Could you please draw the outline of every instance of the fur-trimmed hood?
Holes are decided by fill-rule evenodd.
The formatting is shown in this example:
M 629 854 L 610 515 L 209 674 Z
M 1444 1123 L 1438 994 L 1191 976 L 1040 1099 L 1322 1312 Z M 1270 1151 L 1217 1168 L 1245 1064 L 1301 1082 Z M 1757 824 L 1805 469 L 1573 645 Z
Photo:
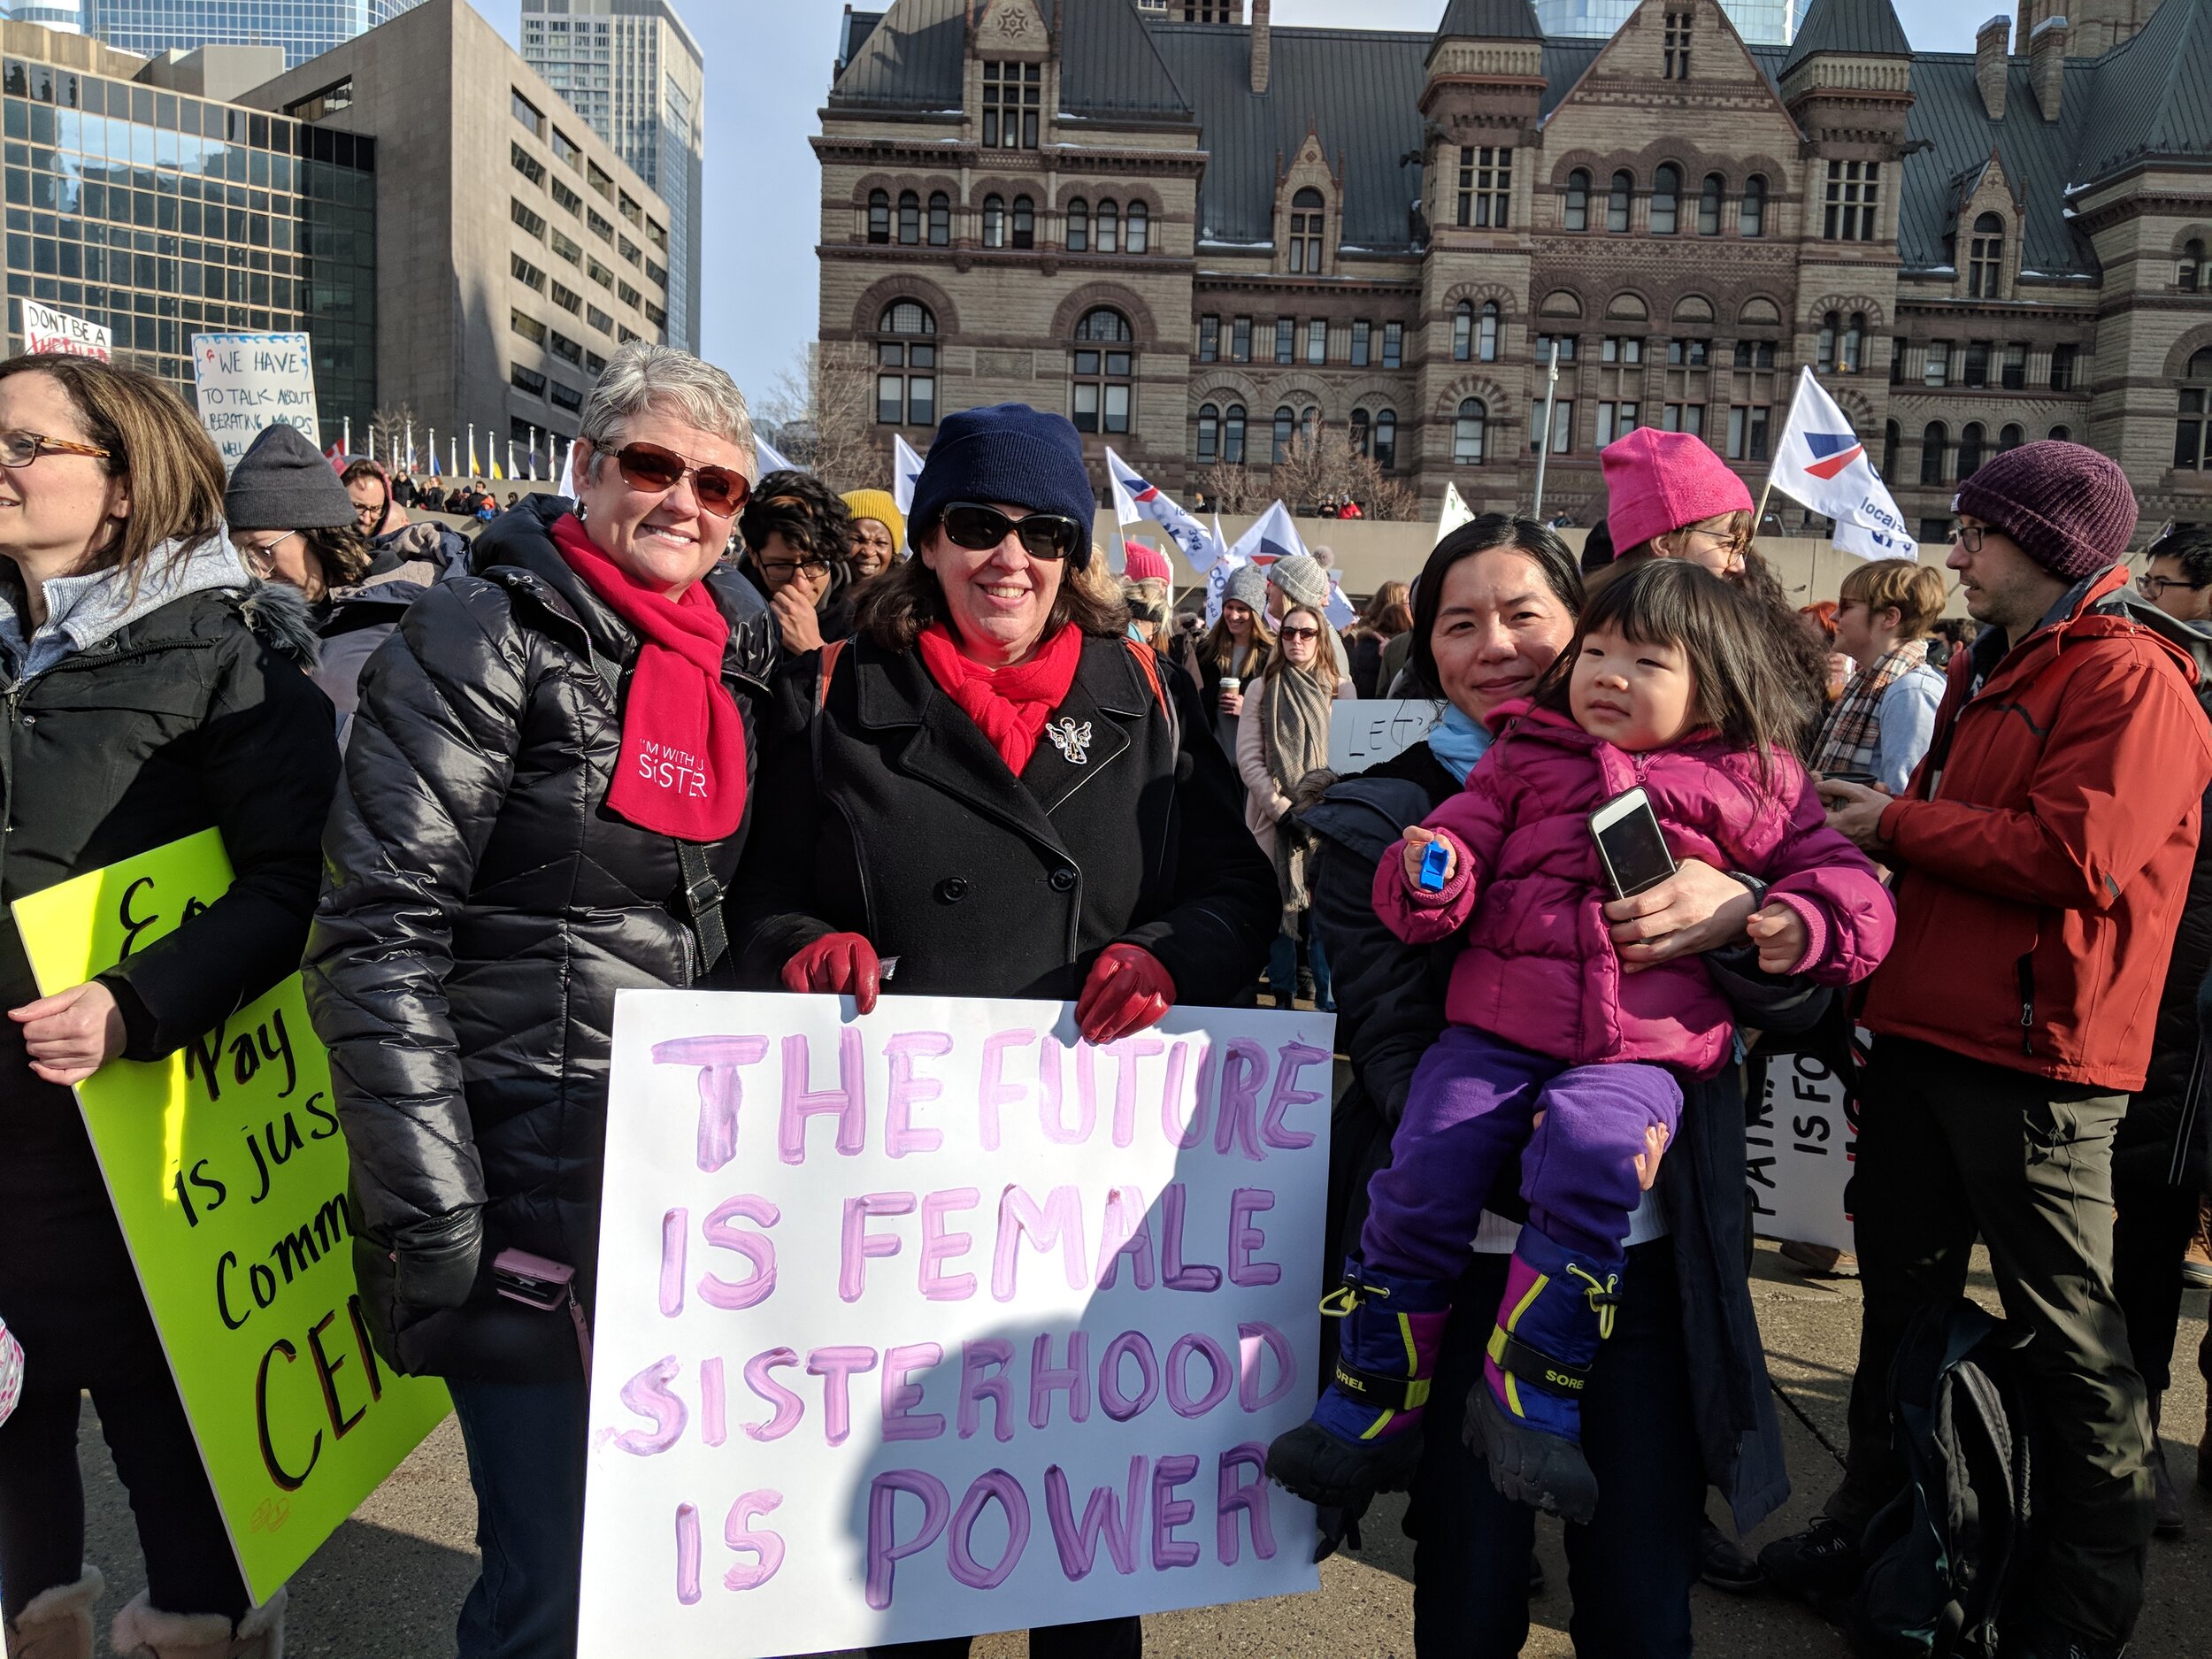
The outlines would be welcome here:
M 234 602 L 240 617 L 254 634 L 273 649 L 297 663 L 304 672 L 312 672 L 320 660 L 321 644 L 308 603 L 299 589 L 288 584 L 255 579 Z

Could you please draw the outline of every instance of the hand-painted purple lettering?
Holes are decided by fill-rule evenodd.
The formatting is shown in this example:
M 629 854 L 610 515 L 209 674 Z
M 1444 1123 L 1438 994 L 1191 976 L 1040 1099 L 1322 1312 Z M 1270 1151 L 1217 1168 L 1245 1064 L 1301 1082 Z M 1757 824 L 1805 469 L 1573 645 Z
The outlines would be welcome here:
M 775 1368 L 798 1365 L 799 1356 L 792 1348 L 777 1348 L 756 1355 L 747 1361 L 742 1371 L 747 1384 L 758 1398 L 773 1408 L 772 1417 L 764 1424 L 742 1425 L 747 1437 L 764 1443 L 780 1439 L 789 1432 L 803 1418 L 804 1407 L 803 1398 L 776 1380 L 770 1373 Z
M 940 1079 L 915 1076 L 914 1066 L 918 1059 L 941 1057 L 952 1052 L 954 1043 L 951 1035 L 933 1031 L 895 1034 L 884 1046 L 888 1065 L 886 1111 L 885 1150 L 890 1158 L 937 1150 L 943 1144 L 941 1129 L 912 1126 L 912 1108 L 941 1099 L 944 1087 Z
M 911 1371 L 936 1367 L 944 1360 L 942 1346 L 929 1342 L 894 1347 L 884 1353 L 881 1382 L 883 1437 L 884 1441 L 930 1440 L 943 1435 L 947 1421 L 941 1414 L 915 1414 L 911 1409 L 924 1401 L 924 1386 L 909 1379 Z
M 1103 1290 L 1115 1285 L 1122 1255 L 1131 1257 L 1133 1281 L 1139 1289 L 1152 1289 L 1156 1281 L 1153 1248 L 1146 1202 L 1141 1190 L 1133 1186 L 1115 1186 L 1107 1194 L 1094 1287 Z
M 700 1361 L 701 1421 L 703 1442 L 709 1447 L 718 1447 L 726 1443 L 727 1436 L 725 1361 L 717 1355 Z
M 1173 1182 L 1162 1194 L 1163 1226 L 1160 1248 L 1162 1281 L 1168 1289 L 1209 1293 L 1217 1289 L 1222 1280 L 1221 1269 L 1206 1263 L 1185 1263 L 1183 1257 L 1183 1232 L 1188 1190 L 1182 1182 Z
M 1087 1420 L 1090 1409 L 1090 1388 L 1087 1333 L 1079 1330 L 1067 1334 L 1067 1366 L 1055 1369 L 1049 1363 L 1052 1338 L 1049 1333 L 1040 1333 L 1033 1341 L 1027 1421 L 1033 1429 L 1043 1430 L 1050 1421 L 1052 1394 L 1062 1391 L 1068 1394 L 1068 1418 L 1078 1425 Z
M 1048 1466 L 1045 1474 L 1048 1517 L 1065 1578 L 1079 1583 L 1092 1571 L 1098 1543 L 1102 1540 L 1118 1572 L 1125 1577 L 1137 1571 L 1137 1530 L 1143 1509 L 1143 1486 L 1148 1459 L 1140 1454 L 1130 1457 L 1125 1495 L 1107 1486 L 1092 1489 L 1079 1525 L 1074 1520 L 1066 1472 L 1057 1463 Z
M 732 1566 L 724 1575 L 724 1584 L 729 1590 L 741 1592 L 758 1587 L 774 1578 L 787 1553 L 785 1541 L 778 1532 L 752 1525 L 758 1517 L 772 1512 L 783 1502 L 783 1494 L 772 1489 L 756 1489 L 739 1495 L 726 1515 L 724 1535 L 726 1545 L 734 1552 L 753 1555 L 753 1564 Z
M 696 1151 L 697 1167 L 705 1173 L 718 1172 L 736 1153 L 742 1093 L 741 1067 L 761 1062 L 768 1051 L 769 1039 L 759 1035 L 716 1035 L 675 1039 L 656 1044 L 651 1053 L 655 1064 L 693 1065 L 700 1068 L 697 1084 L 699 1108 Z
M 1010 1183 L 1002 1192 L 992 1271 L 992 1295 L 1003 1303 L 1015 1295 L 1020 1245 L 1025 1236 L 1040 1252 L 1060 1248 L 1065 1280 L 1071 1289 L 1084 1289 L 1089 1281 L 1079 1188 L 1071 1184 L 1053 1188 L 1041 1207 L 1022 1188 Z
M 1255 1555 L 1261 1560 L 1272 1560 L 1277 1551 L 1272 1532 L 1268 1486 L 1264 1474 L 1266 1447 L 1261 1442 L 1246 1441 L 1219 1454 L 1217 1471 L 1217 1559 L 1223 1566 L 1236 1566 L 1240 1557 L 1240 1541 L 1236 1514 L 1240 1509 L 1248 1515 Z M 1239 1469 L 1250 1469 L 1250 1480 L 1238 1479 Z
M 1095 1088 L 1090 1070 L 1091 1056 L 1083 1051 L 1077 1065 L 1076 1108 L 1078 1120 L 1071 1125 L 1064 1121 L 1065 1088 L 1063 1048 L 1056 1033 L 1048 1033 L 1039 1046 L 1039 1125 L 1048 1141 L 1059 1144 L 1079 1145 L 1087 1142 L 1096 1120 Z
M 1171 1348 L 1164 1367 L 1169 1405 L 1176 1414 L 1187 1419 L 1202 1417 L 1219 1404 L 1227 1395 L 1236 1380 L 1236 1371 L 1222 1346 L 1210 1335 L 1194 1331 L 1179 1337 Z M 1187 1363 L 1192 1354 L 1202 1355 L 1210 1366 L 1210 1379 L 1204 1394 L 1194 1397 L 1187 1392 Z
M 1192 1520 L 1195 1511 L 1194 1502 L 1174 1495 L 1179 1488 L 1195 1477 L 1200 1461 L 1195 1455 L 1178 1455 L 1157 1459 L 1151 1474 L 1150 1561 L 1155 1571 L 1194 1565 L 1201 1555 L 1196 1541 L 1177 1538 L 1173 1529 Z
M 773 1241 L 763 1234 L 729 1225 L 731 1219 L 741 1217 L 764 1227 L 778 1225 L 781 1212 L 772 1202 L 756 1194 L 737 1194 L 718 1204 L 703 1222 L 703 1235 L 710 1247 L 732 1250 L 746 1258 L 754 1271 L 749 1279 L 734 1284 L 705 1273 L 697 1283 L 698 1294 L 711 1306 L 726 1310 L 740 1310 L 757 1305 L 773 1293 L 776 1280 L 776 1255 Z
M 869 1193 L 846 1199 L 843 1205 L 838 1289 L 840 1299 L 849 1303 L 858 1301 L 865 1290 L 865 1262 L 870 1258 L 895 1256 L 902 1247 L 897 1234 L 868 1233 L 867 1223 L 872 1217 L 912 1214 L 917 1206 L 917 1196 L 911 1192 Z
M 1107 1045 L 1107 1052 L 1114 1056 L 1118 1065 L 1113 1120 L 1113 1142 L 1118 1148 L 1128 1148 L 1133 1141 L 1138 1093 L 1140 1061 L 1164 1054 L 1166 1046 L 1159 1038 L 1147 1034 L 1124 1038 Z
M 867 1606 L 880 1611 L 892 1604 L 896 1563 L 933 1544 L 944 1529 L 951 1509 L 949 1492 L 941 1480 L 921 1470 L 901 1469 L 884 1471 L 872 1478 L 869 1494 L 864 1592 Z M 896 1499 L 902 1492 L 919 1498 L 924 1505 L 921 1525 L 912 1537 L 902 1542 L 897 1537 Z
M 1180 1149 L 1194 1149 L 1206 1140 L 1209 1102 L 1212 1099 L 1217 1052 L 1210 1041 L 1202 1036 L 1193 1041 L 1178 1041 L 1171 1049 L 1164 1082 L 1161 1106 L 1162 1130 L 1167 1141 Z M 1190 1099 L 1188 1123 L 1184 1120 L 1183 1085 L 1189 1055 L 1194 1046 L 1197 1053 L 1197 1075 Z
M 1240 1350 L 1239 1396 L 1240 1408 L 1248 1413 L 1260 1411 L 1281 1400 L 1295 1384 L 1297 1374 L 1295 1351 L 1286 1334 L 1266 1322 L 1252 1321 L 1239 1324 Z M 1262 1389 L 1265 1355 L 1271 1353 L 1279 1373 L 1272 1388 Z
M 831 1447 L 841 1445 L 849 1434 L 849 1378 L 874 1370 L 878 1362 L 877 1351 L 871 1347 L 842 1345 L 817 1348 L 809 1353 L 806 1368 L 809 1373 L 824 1379 L 824 1407 L 825 1442 Z
M 1024 1091 L 1002 1080 L 1006 1055 L 1010 1049 L 1027 1047 L 1038 1038 L 1035 1029 L 1011 1029 L 994 1033 L 984 1041 L 980 1056 L 978 1130 L 979 1146 L 987 1152 L 999 1149 L 1002 1137 L 1002 1108 L 1019 1102 Z
M 865 1095 L 865 1054 L 859 1027 L 847 1024 L 838 1033 L 840 1087 L 832 1090 L 810 1091 L 810 1048 L 804 1033 L 792 1033 L 783 1038 L 781 1111 L 779 1128 L 779 1156 L 785 1164 L 797 1165 L 804 1163 L 807 1120 L 819 1115 L 837 1118 L 836 1150 L 842 1156 L 856 1156 L 864 1147 L 867 1109 Z
M 962 1345 L 962 1364 L 957 1416 L 957 1436 L 964 1440 L 972 1438 L 979 1430 L 980 1404 L 987 1397 L 994 1404 L 994 1437 L 1001 1442 L 1010 1441 L 1014 1435 L 1012 1387 L 1009 1371 L 1015 1353 L 1012 1341 L 1003 1338 L 988 1337 L 964 1340 Z
M 687 1606 L 698 1603 L 702 1595 L 700 1568 L 702 1549 L 697 1512 L 695 1505 L 684 1502 L 678 1505 L 675 1514 L 675 1532 L 677 1555 L 676 1594 L 680 1604 Z
M 1264 1188 L 1240 1187 L 1233 1190 L 1229 1207 L 1227 1270 L 1231 1284 L 1240 1286 L 1259 1286 L 1279 1283 L 1282 1275 L 1279 1264 L 1254 1259 L 1252 1253 L 1266 1246 L 1265 1233 L 1251 1220 L 1254 1216 L 1275 1207 L 1275 1193 Z
M 676 1445 L 687 1422 L 687 1407 L 670 1387 L 681 1367 L 676 1355 L 668 1355 L 639 1371 L 622 1385 L 619 1395 L 626 1409 L 656 1424 L 652 1432 L 629 1429 L 615 1436 L 614 1444 L 622 1450 L 638 1456 L 656 1455 Z
M 995 1589 L 1010 1575 L 1025 1548 L 1032 1525 L 1027 1498 L 1019 1482 L 1003 1469 L 993 1469 L 978 1477 L 969 1488 L 953 1518 L 948 1532 L 948 1564 L 955 1579 L 973 1589 Z M 977 1562 L 972 1551 L 972 1533 L 986 1503 L 995 1501 L 1002 1507 L 1010 1532 L 1000 1561 L 987 1567 Z
M 1157 1397 L 1160 1386 L 1159 1368 L 1154 1349 L 1148 1337 L 1141 1331 L 1129 1330 L 1118 1334 L 1108 1346 L 1101 1360 L 1098 1382 L 1100 1405 L 1112 1421 L 1125 1422 L 1142 1413 Z M 1121 1386 L 1125 1359 L 1135 1359 L 1138 1368 L 1141 1386 L 1133 1397 L 1124 1393 Z
M 665 1211 L 663 1221 L 661 1261 L 658 1287 L 658 1306 L 663 1317 L 672 1317 L 681 1315 L 685 1302 L 685 1279 L 687 1255 L 688 1209 L 676 1206 Z
M 934 1302 L 961 1301 L 973 1296 L 978 1281 L 972 1273 L 943 1274 L 941 1267 L 965 1256 L 973 1244 L 972 1235 L 964 1232 L 945 1231 L 944 1219 L 952 1213 L 975 1209 L 979 1203 L 979 1191 L 972 1187 L 931 1193 L 922 1199 L 918 1271 L 919 1286 L 926 1299 Z
M 1217 1154 L 1226 1156 L 1235 1144 L 1241 1156 L 1251 1161 L 1263 1161 L 1266 1155 L 1260 1143 L 1257 1125 L 1259 1091 L 1267 1076 L 1269 1063 L 1267 1051 L 1262 1044 L 1248 1039 L 1232 1039 L 1222 1061 L 1215 1143 Z
M 1275 1077 L 1259 1132 L 1264 1145 L 1279 1149 L 1298 1150 L 1311 1147 L 1317 1139 L 1313 1133 L 1287 1129 L 1283 1123 L 1291 1108 L 1322 1102 L 1326 1097 L 1325 1090 L 1298 1087 L 1300 1072 L 1310 1066 L 1332 1064 L 1333 1056 L 1321 1048 L 1294 1041 L 1278 1049 Z

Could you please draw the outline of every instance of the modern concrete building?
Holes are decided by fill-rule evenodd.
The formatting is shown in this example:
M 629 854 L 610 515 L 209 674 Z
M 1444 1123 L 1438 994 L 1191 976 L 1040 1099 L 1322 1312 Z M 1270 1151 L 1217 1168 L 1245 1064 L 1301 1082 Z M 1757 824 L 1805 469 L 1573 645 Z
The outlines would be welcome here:
M 378 151 L 374 139 L 317 130 L 297 121 L 192 94 L 204 77 L 196 58 L 156 65 L 88 37 L 11 21 L 0 26 L 0 115 L 5 129 L 5 263 L 10 349 L 21 349 L 21 299 L 35 299 L 109 327 L 118 360 L 160 375 L 193 401 L 190 335 L 204 331 L 307 331 L 314 339 L 318 403 L 329 441 L 349 414 L 360 430 L 373 406 L 376 332 L 374 184 Z
M 210 43 L 281 46 L 287 66 L 296 65 L 391 19 L 419 0 L 80 0 L 83 29 L 118 49 L 152 58 L 170 50 L 188 51 Z
M 1915 52 L 1889 0 L 1813 0 L 1790 47 L 1747 44 L 1715 0 L 1645 0 L 1609 40 L 1549 37 L 1529 0 L 1440 0 L 1432 33 L 1271 27 L 1267 0 L 1207 22 L 1205 0 L 1142 8 L 1133 0 L 897 0 L 886 13 L 852 13 L 821 120 L 820 338 L 864 347 L 879 366 L 879 430 L 924 447 L 941 414 L 1010 397 L 1056 408 L 1172 489 L 1240 465 L 1259 488 L 1302 429 L 1333 428 L 1435 505 L 1449 484 L 1477 511 L 1529 506 L 1540 441 L 1548 450 L 1545 507 L 1590 523 L 1603 500 L 1596 451 L 1640 424 L 1701 433 L 1759 489 L 1801 367 L 1831 389 L 1924 533 L 1943 534 L 1956 481 L 1993 452 L 2035 437 L 2069 435 L 2123 460 L 2140 495 L 2146 527 L 2212 520 L 2212 0 L 2025 0 L 2024 40 L 1994 18 L 1971 53 Z M 1538 416 L 1552 345 L 1563 366 L 1550 431 Z
M 326 134 L 379 136 L 375 197 L 378 405 L 411 410 L 418 438 L 430 426 L 445 441 L 474 431 L 484 465 L 513 438 L 518 458 L 535 440 L 542 460 L 552 449 L 547 434 L 572 438 L 585 391 L 618 342 L 664 337 L 669 210 L 658 196 L 575 115 L 484 19 L 459 0 L 429 0 L 251 92 L 248 101 Z
M 669 211 L 668 280 L 669 342 L 696 351 L 700 327 L 701 238 L 698 226 L 703 176 L 704 114 L 703 60 L 699 46 L 668 0 L 522 0 L 522 57 L 664 200 Z

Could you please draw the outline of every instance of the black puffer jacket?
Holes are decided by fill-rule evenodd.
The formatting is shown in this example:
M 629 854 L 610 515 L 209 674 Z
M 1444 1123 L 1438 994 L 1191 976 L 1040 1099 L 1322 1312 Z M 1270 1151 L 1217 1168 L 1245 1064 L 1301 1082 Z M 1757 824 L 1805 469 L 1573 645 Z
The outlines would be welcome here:
M 0 804 L 10 831 L 0 841 L 0 895 L 7 902 L 211 827 L 219 831 L 234 874 L 230 889 L 205 910 L 104 975 L 125 1010 L 129 1059 L 156 1060 L 209 1028 L 296 969 L 314 899 L 317 841 L 339 765 L 329 703 L 301 670 L 314 643 L 301 602 L 292 590 L 246 586 L 241 572 L 234 584 L 194 591 L 134 618 L 24 681 L 0 664 Z M 87 1344 L 110 1341 L 140 1294 L 72 1093 L 30 1072 L 20 1025 L 0 1018 L 0 1307 L 27 1348 L 70 1376 Z M 17 1007 L 38 995 L 11 912 L 0 918 L 0 1007 Z
M 1279 924 L 1274 874 L 1241 822 L 1241 789 L 1220 753 L 1199 730 L 1195 701 L 1179 675 L 1161 676 L 1174 718 L 1127 640 L 1087 638 L 1073 684 L 1048 725 L 1064 738 L 1041 741 L 1018 780 L 968 715 L 936 686 L 916 651 L 888 655 L 863 636 L 842 649 L 819 717 L 814 708 L 818 658 L 801 658 L 778 684 L 778 717 L 762 766 L 761 792 L 775 803 L 749 849 L 733 906 L 733 939 L 749 981 L 773 987 L 783 963 L 803 944 L 835 930 L 859 933 L 899 965 L 887 993 L 1074 1000 L 1097 953 L 1118 940 L 1142 946 L 1167 967 L 1183 1003 L 1223 1005 L 1253 979 Z
M 532 1380 L 574 1374 L 578 1358 L 567 1323 L 491 1294 L 491 1259 L 511 1245 L 574 1266 L 588 1301 L 595 1262 L 611 1030 L 616 992 L 690 984 L 695 963 L 675 842 L 616 818 L 603 807 L 619 748 L 622 688 L 637 640 L 560 557 L 548 528 L 571 503 L 541 495 L 510 511 L 478 541 L 472 576 L 437 585 L 415 603 L 365 668 L 342 780 L 326 837 L 326 885 L 309 948 L 306 988 L 318 1033 L 331 1051 L 335 1099 L 354 1158 L 360 1279 L 381 1353 L 407 1371 Z M 776 658 L 771 621 L 750 586 L 718 570 L 707 582 L 732 626 L 723 675 L 747 718 L 749 768 L 757 748 L 752 704 Z M 717 879 L 730 881 L 758 798 L 752 791 L 737 835 L 703 849 Z

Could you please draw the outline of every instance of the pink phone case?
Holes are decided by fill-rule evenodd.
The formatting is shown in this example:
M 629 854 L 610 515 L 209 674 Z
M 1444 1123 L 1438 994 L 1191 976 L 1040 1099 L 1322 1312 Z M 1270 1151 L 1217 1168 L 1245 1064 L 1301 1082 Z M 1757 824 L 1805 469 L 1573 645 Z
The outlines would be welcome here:
M 574 1291 L 574 1267 L 517 1248 L 503 1249 L 494 1260 L 495 1276 L 507 1274 L 555 1287 L 550 1300 L 542 1300 L 504 1285 L 497 1285 L 498 1295 L 543 1311 L 558 1311 L 565 1304 L 576 1333 L 584 1374 L 588 1381 L 591 1371 L 591 1338 L 582 1306 Z

